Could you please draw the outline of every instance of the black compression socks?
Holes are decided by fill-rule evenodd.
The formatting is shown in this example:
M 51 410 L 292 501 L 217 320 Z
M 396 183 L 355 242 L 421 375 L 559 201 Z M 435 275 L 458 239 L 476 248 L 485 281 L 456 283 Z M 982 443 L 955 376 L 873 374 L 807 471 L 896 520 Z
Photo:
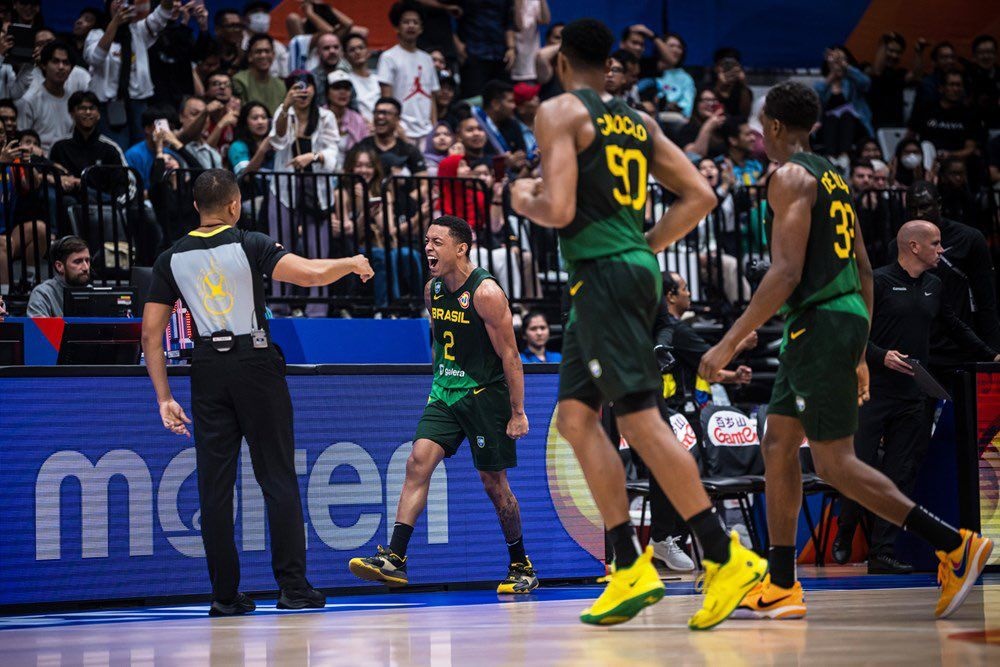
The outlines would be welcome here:
M 515 542 L 507 544 L 511 564 L 516 563 L 520 563 L 527 564 L 527 559 L 524 547 L 523 536 L 518 538 Z
M 954 528 L 919 505 L 915 505 L 905 519 L 903 525 L 904 529 L 915 534 L 931 544 L 935 550 L 948 553 L 958 548 L 962 543 L 961 534 Z
M 629 522 L 626 522 L 608 530 L 607 533 L 612 543 L 614 550 L 615 558 L 614 562 L 617 569 L 623 569 L 631 566 L 637 559 L 639 555 L 639 545 L 633 528 Z
M 394 525 L 389 547 L 390 551 L 401 558 L 405 558 L 408 544 L 413 532 L 414 527 L 397 521 Z
M 769 570 L 772 583 L 782 588 L 788 589 L 792 587 L 796 579 L 796 550 L 794 546 L 771 546 L 768 554 Z
M 729 538 L 726 534 L 721 520 L 714 507 L 710 507 L 687 519 L 688 524 L 701 545 L 705 559 L 721 565 L 729 560 Z

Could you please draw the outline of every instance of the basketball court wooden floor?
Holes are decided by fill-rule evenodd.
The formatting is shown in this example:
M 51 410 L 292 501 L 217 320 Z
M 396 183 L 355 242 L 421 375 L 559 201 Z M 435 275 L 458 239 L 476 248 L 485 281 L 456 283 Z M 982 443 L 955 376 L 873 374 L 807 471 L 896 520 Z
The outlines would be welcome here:
M 488 665 L 811 665 L 1000 665 L 1000 575 L 988 575 L 955 616 L 945 621 L 933 621 L 936 590 L 932 574 L 903 577 L 857 576 L 858 568 L 826 568 L 825 572 L 804 568 L 800 573 L 807 588 L 808 620 L 788 622 L 730 620 L 710 632 L 690 633 L 685 621 L 699 603 L 690 581 L 669 583 L 668 597 L 629 623 L 608 629 L 580 625 L 576 615 L 600 590 L 595 586 L 543 587 L 530 596 L 508 602 L 487 591 L 423 592 L 331 597 L 327 609 L 293 613 L 275 611 L 272 600 L 261 601 L 255 615 L 229 619 L 208 619 L 204 605 L 0 617 L 0 666 L 111 665 L 418 665 L 482 667 Z

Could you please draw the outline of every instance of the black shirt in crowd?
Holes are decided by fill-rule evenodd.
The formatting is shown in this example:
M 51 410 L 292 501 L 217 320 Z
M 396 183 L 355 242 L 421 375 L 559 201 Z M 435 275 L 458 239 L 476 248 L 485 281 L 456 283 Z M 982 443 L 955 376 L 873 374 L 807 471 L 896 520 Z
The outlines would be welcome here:
M 85 169 L 98 165 L 120 167 L 126 166 L 126 161 L 121 149 L 114 141 L 103 135 L 95 128 L 88 137 L 84 137 L 77 127 L 71 137 L 56 142 L 50 150 L 51 161 L 65 168 L 69 174 L 79 178 Z M 88 183 L 100 192 L 116 195 L 124 193 L 128 183 L 127 175 L 122 170 L 99 170 L 88 176 Z
M 872 114 L 873 123 L 875 127 L 900 127 L 904 125 L 904 92 L 906 85 L 907 70 L 903 68 L 894 68 L 886 66 L 881 75 L 871 74 L 871 86 L 868 98 Z
M 148 301 L 172 306 L 180 297 L 191 313 L 197 336 L 207 336 L 216 331 L 227 330 L 238 336 L 247 335 L 257 329 L 266 329 L 263 276 L 271 274 L 278 261 L 289 252 L 265 234 L 221 226 L 204 232 L 194 231 L 183 237 L 158 257 L 154 265 Z
M 938 103 L 915 110 L 909 124 L 909 128 L 918 135 L 921 140 L 930 141 L 938 150 L 955 151 L 963 149 L 967 140 L 979 141 L 981 126 L 974 111 L 964 106 L 953 106 L 946 109 Z
M 949 303 L 941 280 L 927 270 L 916 278 L 912 277 L 895 261 L 874 271 L 874 299 L 872 323 L 866 358 L 870 371 L 872 394 L 874 398 L 884 395 L 900 398 L 920 398 L 921 394 L 913 378 L 885 366 L 884 361 L 887 351 L 895 350 L 927 366 L 930 356 L 930 343 L 932 327 L 937 324 L 953 341 L 965 348 L 978 361 L 991 361 L 997 354 L 956 316 Z
M 677 363 L 671 372 L 677 385 L 676 393 L 666 398 L 668 405 L 678 409 L 688 400 L 693 400 L 695 396 L 697 373 L 702 357 L 711 347 L 705 339 L 693 329 L 690 322 L 682 321 L 669 313 L 665 300 L 661 300 L 654 322 L 654 343 L 670 348 Z

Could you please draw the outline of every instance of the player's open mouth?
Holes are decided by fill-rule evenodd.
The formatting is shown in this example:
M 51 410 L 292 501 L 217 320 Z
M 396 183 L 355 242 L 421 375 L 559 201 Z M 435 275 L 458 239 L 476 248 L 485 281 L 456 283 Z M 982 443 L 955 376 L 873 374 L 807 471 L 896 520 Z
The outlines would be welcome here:
M 428 263 L 430 268 L 435 268 L 438 262 L 438 258 L 434 257 L 428 256 Z

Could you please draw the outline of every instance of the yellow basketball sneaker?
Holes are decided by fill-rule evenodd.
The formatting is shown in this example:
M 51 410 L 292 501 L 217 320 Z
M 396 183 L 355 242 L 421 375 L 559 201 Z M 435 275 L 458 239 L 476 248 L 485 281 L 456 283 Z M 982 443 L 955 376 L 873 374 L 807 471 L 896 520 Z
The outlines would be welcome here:
M 791 588 L 783 588 L 774 584 L 768 574 L 761 583 L 756 584 L 747 594 L 732 615 L 733 618 L 754 619 L 770 619 L 783 620 L 800 619 L 806 617 L 806 609 L 803 590 L 800 582 L 796 581 Z
M 988 538 L 966 529 L 961 529 L 962 543 L 958 548 L 949 553 L 939 551 L 935 552 L 940 561 L 938 572 L 938 581 L 941 591 L 935 614 L 937 618 L 946 618 L 962 604 L 983 570 L 992 552 L 993 542 Z
M 584 623 L 598 625 L 610 625 L 622 623 L 631 619 L 644 608 L 657 602 L 663 597 L 665 588 L 652 562 L 653 548 L 649 546 L 630 567 L 616 569 L 608 576 L 610 580 L 604 591 L 592 605 L 581 613 L 580 620 Z
M 737 607 L 751 589 L 765 578 L 768 568 L 767 561 L 740 544 L 738 534 L 734 530 L 731 535 L 729 560 L 725 563 L 720 565 L 704 558 L 703 563 L 705 570 L 700 581 L 705 595 L 703 606 L 689 620 L 689 628 L 693 630 L 708 630 L 725 620 Z

